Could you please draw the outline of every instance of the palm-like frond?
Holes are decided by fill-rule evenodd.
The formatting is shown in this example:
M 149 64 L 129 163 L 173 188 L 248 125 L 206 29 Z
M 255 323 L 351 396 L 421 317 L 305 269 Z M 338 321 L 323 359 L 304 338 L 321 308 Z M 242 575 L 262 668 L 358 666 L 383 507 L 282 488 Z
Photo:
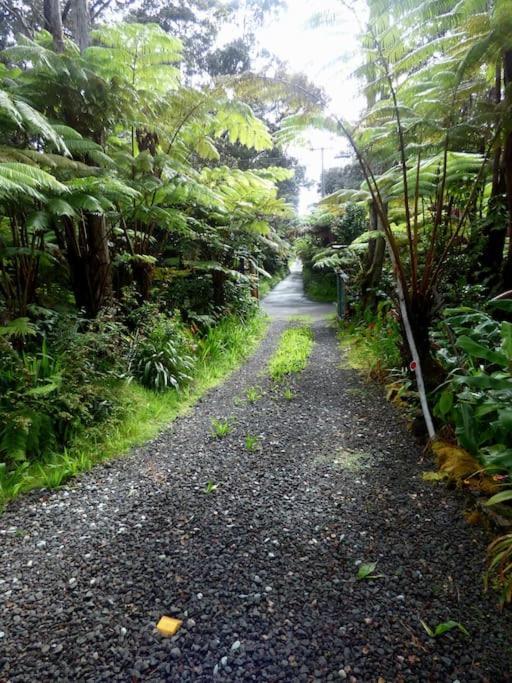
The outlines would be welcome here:
M 24 195 L 28 197 L 40 200 L 44 200 L 43 192 L 48 191 L 56 193 L 65 193 L 68 191 L 65 185 L 56 180 L 54 176 L 36 167 L 30 165 L 17 162 L 5 162 L 0 164 L 0 198 L 3 200 L 7 199 L 13 201 Z

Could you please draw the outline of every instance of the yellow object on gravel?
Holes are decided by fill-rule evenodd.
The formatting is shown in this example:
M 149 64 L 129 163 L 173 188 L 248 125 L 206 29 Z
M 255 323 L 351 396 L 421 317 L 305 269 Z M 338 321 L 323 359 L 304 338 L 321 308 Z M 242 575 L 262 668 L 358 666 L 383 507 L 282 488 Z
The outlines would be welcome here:
M 176 634 L 182 625 L 183 621 L 170 617 L 164 616 L 160 618 L 160 619 L 156 627 L 160 634 L 166 637 L 170 637 Z

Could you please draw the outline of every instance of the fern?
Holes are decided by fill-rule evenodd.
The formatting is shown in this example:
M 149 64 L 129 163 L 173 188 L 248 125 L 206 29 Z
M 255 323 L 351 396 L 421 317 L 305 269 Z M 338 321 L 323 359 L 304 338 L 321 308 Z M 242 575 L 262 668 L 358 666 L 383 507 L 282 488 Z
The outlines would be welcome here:
M 12 199 L 18 195 L 24 195 L 44 202 L 44 196 L 41 191 L 50 191 L 58 193 L 64 193 L 68 191 L 65 186 L 48 173 L 36 167 L 21 163 L 15 162 L 4 162 L 0 164 L 0 198 Z

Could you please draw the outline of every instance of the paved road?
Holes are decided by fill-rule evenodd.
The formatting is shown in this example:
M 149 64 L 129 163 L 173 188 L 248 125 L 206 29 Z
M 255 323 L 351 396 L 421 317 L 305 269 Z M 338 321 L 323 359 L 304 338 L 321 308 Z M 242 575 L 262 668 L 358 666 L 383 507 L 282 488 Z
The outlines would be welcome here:
M 274 319 L 285 319 L 295 315 L 307 315 L 316 320 L 326 317 L 328 315 L 335 313 L 335 305 L 318 303 L 311 301 L 305 296 L 302 277 L 302 267 L 298 261 L 291 265 L 291 274 L 276 286 L 262 301 L 262 307 L 264 311 Z

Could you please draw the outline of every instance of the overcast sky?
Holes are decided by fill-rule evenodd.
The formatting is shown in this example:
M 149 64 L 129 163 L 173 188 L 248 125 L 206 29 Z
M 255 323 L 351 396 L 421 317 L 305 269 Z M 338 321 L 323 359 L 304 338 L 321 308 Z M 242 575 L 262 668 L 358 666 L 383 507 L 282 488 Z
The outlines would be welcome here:
M 349 76 L 357 64 L 359 26 L 357 21 L 349 10 L 338 0 L 288 0 L 288 9 L 282 12 L 277 19 L 270 20 L 257 34 L 260 47 L 267 49 L 288 63 L 290 72 L 304 72 L 312 82 L 324 88 L 331 101 L 329 108 L 332 112 L 350 120 L 356 120 L 362 107 L 362 101 L 358 94 L 358 84 Z M 303 190 L 300 203 L 300 212 L 305 212 L 310 204 L 318 200 L 317 186 L 321 176 L 321 153 L 318 148 L 325 147 L 325 168 L 346 164 L 346 160 L 335 157 L 347 149 L 345 142 L 320 132 L 313 132 L 307 146 L 291 150 L 307 168 L 308 179 L 315 180 L 315 188 Z M 311 26 L 311 20 L 317 12 L 338 16 L 329 25 Z M 226 38 L 231 31 L 226 27 Z

